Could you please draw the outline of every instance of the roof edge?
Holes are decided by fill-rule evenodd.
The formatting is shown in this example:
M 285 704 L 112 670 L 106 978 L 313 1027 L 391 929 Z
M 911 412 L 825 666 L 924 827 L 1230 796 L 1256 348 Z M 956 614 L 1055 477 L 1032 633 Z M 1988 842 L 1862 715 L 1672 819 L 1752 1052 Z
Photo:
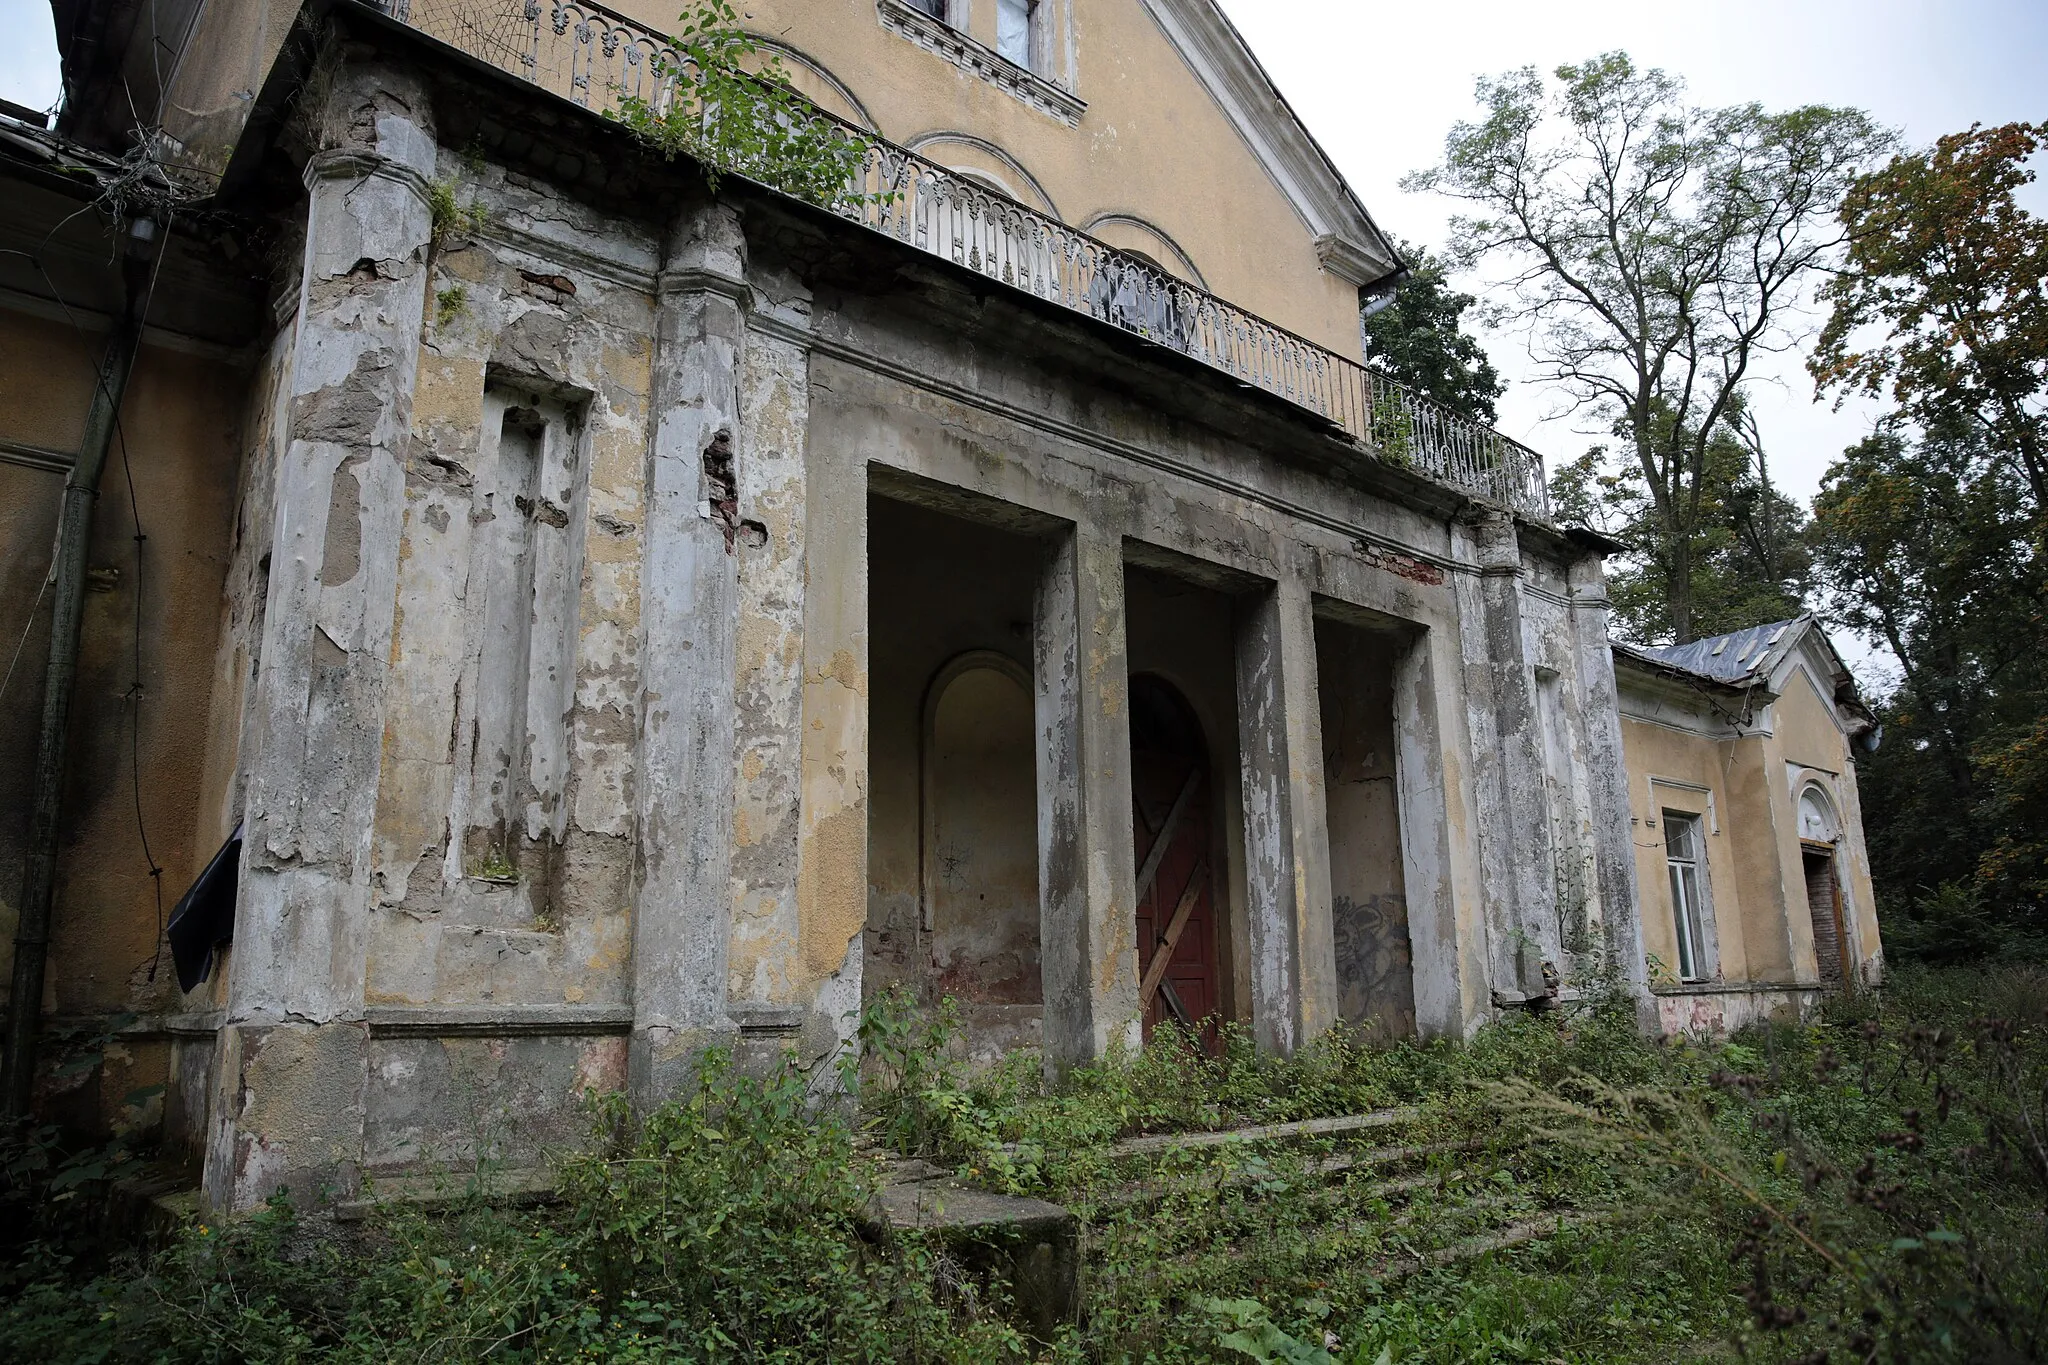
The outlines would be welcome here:
M 1309 227 L 1323 268 L 1360 288 L 1369 287 L 1403 268 L 1397 251 L 1236 28 L 1213 0 L 1143 0 L 1143 5 L 1221 107 Z

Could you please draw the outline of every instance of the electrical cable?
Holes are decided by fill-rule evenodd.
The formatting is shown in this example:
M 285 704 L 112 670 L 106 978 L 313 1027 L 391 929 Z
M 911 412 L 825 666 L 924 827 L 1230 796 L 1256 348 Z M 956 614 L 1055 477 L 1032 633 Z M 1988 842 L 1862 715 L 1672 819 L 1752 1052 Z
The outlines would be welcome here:
M 131 510 L 135 549 L 135 576 L 133 628 L 133 680 L 126 699 L 131 703 L 130 718 L 131 785 L 138 835 L 153 888 L 156 930 L 146 982 L 153 984 L 159 970 L 165 935 L 162 878 L 164 870 L 155 860 L 149 841 L 143 807 L 140 771 L 140 735 L 143 695 L 143 614 L 146 582 L 144 549 L 147 537 L 144 531 L 122 419 L 118 409 L 114 414 L 115 428 Z M 169 242 L 170 225 L 164 225 L 164 239 L 159 245 L 137 319 L 147 319 Z
M 147 537 L 143 530 L 123 423 L 117 408 L 114 418 L 116 439 L 119 446 L 135 530 L 135 598 L 132 684 L 124 699 L 131 704 L 130 727 L 131 786 L 138 834 L 153 889 L 156 931 L 146 980 L 153 984 L 160 967 L 164 933 L 162 878 L 164 868 L 155 861 L 147 832 L 141 792 L 139 745 L 142 697 L 142 619 L 145 582 L 144 547 Z M 0 252 L 22 256 L 32 263 L 80 341 L 86 341 L 86 332 L 37 254 L 13 248 L 0 248 Z M 171 224 L 165 223 L 152 265 L 149 280 L 137 317 L 146 321 L 168 249 Z M 43 247 L 73 218 L 90 209 L 90 205 L 66 217 L 44 238 Z M 110 399 L 104 374 L 96 372 L 95 386 Z M 14 654 L 17 661 L 28 634 L 27 626 Z M 15 664 L 11 661 L 7 677 L 10 681 Z M 32 607 L 29 625 L 33 623 L 36 607 Z M 0 696 L 4 696 L 5 686 L 0 683 Z M 37 607 L 44 593 L 39 591 Z
M 46 575 L 26 620 L 4 677 L 0 677 L 0 699 L 4 699 L 8 687 L 40 608 L 41 603 L 48 590 L 51 580 L 50 575 Z
M 131 703 L 130 718 L 132 795 L 139 838 L 154 892 L 156 929 L 152 956 L 146 980 L 153 984 L 159 969 L 165 935 L 162 880 L 163 869 L 154 859 L 147 832 L 142 800 L 139 747 L 143 695 L 142 660 L 142 620 L 146 585 L 144 548 L 147 538 L 140 519 L 139 506 L 124 433 L 118 414 L 115 425 L 135 531 L 135 597 L 133 643 L 133 682 L 126 699 Z

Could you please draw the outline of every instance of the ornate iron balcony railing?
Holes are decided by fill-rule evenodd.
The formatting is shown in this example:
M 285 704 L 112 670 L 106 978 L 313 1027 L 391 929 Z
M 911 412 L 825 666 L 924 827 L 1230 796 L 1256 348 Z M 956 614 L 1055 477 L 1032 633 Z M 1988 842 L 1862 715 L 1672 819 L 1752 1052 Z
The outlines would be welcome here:
M 832 208 L 848 219 L 1003 283 L 1125 329 L 1328 418 L 1390 462 L 1410 467 L 1450 487 L 1537 520 L 1551 520 L 1541 455 L 1354 362 L 965 177 L 817 110 L 814 116 L 866 149 L 847 192 Z M 401 22 L 593 111 L 616 114 L 629 99 L 665 112 L 687 61 L 669 39 L 591 0 L 368 0 Z

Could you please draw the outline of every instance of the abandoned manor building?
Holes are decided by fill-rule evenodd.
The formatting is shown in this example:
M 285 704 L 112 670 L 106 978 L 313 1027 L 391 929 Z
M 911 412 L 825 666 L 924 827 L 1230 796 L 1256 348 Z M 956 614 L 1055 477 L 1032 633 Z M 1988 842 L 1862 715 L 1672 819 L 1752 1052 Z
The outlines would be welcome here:
M 1878 979 L 1882 956 L 1851 755 L 1877 737 L 1840 656 L 1810 617 L 1665 649 L 1610 639 L 1602 537 L 1555 521 L 1537 453 L 1403 390 L 1364 365 L 1361 320 L 1401 287 L 1404 262 L 1212 0 L 752 0 L 735 7 L 832 160 L 825 193 L 793 194 L 646 137 L 684 73 L 673 0 L 53 1 L 67 89 L 59 117 L 0 111 L 0 649 L 19 655 L 0 693 L 0 934 L 8 960 L 8 1099 L 59 1122 L 156 1124 L 221 1210 L 458 1167 L 488 1141 L 516 1169 L 581 1132 L 585 1090 L 674 1095 L 710 1045 L 763 1067 L 791 1054 L 829 1092 L 865 1001 L 892 987 L 956 1005 L 977 1058 L 1031 1047 L 1057 1070 L 1179 1027 L 1210 1047 L 1227 1024 L 1280 1053 L 1347 1025 L 1381 1038 L 1466 1036 L 1505 1010 L 1552 1008 L 1619 981 L 1648 1029 L 1718 1033 Z M 65 1047 L 97 1036 L 98 1067 L 61 1068 Z

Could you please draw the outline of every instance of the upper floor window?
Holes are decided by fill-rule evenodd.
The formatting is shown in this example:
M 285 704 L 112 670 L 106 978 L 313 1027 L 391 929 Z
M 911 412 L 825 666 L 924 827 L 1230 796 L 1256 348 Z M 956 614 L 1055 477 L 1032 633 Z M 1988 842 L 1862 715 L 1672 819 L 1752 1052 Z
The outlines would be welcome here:
M 934 18 L 943 21 L 948 20 L 948 0 L 905 0 L 909 6 Z
M 1038 0 L 997 0 L 997 34 L 996 51 L 1006 59 L 1028 69 L 1033 66 L 1034 26 Z

